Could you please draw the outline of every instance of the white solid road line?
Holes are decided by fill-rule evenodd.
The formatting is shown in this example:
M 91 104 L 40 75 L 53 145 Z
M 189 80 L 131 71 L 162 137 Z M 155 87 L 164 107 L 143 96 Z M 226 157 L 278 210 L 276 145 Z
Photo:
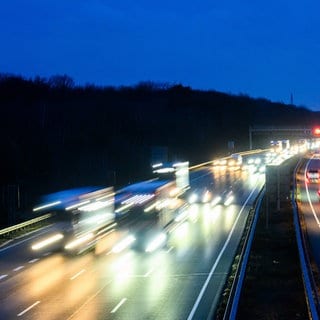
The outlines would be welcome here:
M 226 241 L 223 246 L 214 264 L 211 269 L 207 278 L 202 288 L 194 305 L 187 319 L 188 320 L 192 320 L 195 313 L 198 307 L 207 287 L 219 262 L 226 248 L 230 241 L 233 234 L 234 230 L 243 211 L 254 192 L 255 192 L 257 188 L 255 185 L 255 187 L 251 192 L 242 207 L 234 223 Z
M 305 182 L 306 193 L 307 195 L 308 201 L 314 217 L 318 225 L 319 228 L 320 226 L 320 222 L 317 216 L 313 206 L 312 203 L 310 196 L 309 190 L 308 187 L 306 180 Z M 311 160 L 311 158 L 307 163 L 306 167 L 305 168 L 304 176 L 306 177 L 306 175 L 307 169 Z

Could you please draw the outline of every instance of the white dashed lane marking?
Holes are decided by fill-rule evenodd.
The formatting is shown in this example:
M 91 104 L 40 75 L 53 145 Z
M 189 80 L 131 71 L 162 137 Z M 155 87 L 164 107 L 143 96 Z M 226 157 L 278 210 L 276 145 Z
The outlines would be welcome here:
M 19 317 L 21 316 L 33 308 L 40 303 L 40 301 L 36 301 L 36 302 L 24 310 L 18 314 L 16 315 Z
M 85 269 L 83 269 L 76 274 L 70 278 L 70 280 L 74 280 L 75 279 L 83 273 L 85 272 Z
M 112 309 L 111 313 L 113 313 L 117 312 L 117 311 L 122 305 L 123 304 L 124 304 L 127 299 L 128 298 L 123 298 L 114 309 Z
M 36 258 L 31 260 L 27 263 L 30 263 L 31 264 L 36 262 L 39 261 L 39 258 Z
M 16 272 L 24 268 L 24 266 L 19 266 L 14 269 L 12 270 Z

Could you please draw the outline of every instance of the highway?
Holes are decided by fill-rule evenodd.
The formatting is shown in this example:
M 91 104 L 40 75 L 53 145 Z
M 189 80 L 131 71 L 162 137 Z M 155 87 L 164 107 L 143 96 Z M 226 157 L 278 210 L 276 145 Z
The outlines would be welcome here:
M 307 183 L 306 178 L 306 172 L 310 169 L 316 169 L 320 170 L 320 159 L 311 157 L 305 160 L 305 163 L 297 174 L 297 187 L 299 195 L 301 200 L 298 204 L 299 209 L 299 213 L 302 214 L 304 219 L 307 233 L 308 241 L 310 245 L 311 254 L 319 269 L 320 265 L 320 204 L 319 197 L 317 193 L 319 186 L 320 181 L 312 183 Z
M 48 252 L 34 255 L 29 249 L 32 242 L 43 230 L 37 231 L 23 238 L 18 239 L 4 247 L 0 248 L 0 319 L 183 319 L 206 319 L 215 309 L 221 293 L 248 215 L 254 201 L 264 184 L 264 174 L 250 173 L 244 170 L 229 171 L 209 167 L 193 171 L 190 177 L 192 188 L 209 184 L 214 193 L 221 193 L 224 189 L 232 188 L 235 200 L 228 206 L 221 204 L 212 207 L 209 203 L 193 203 L 188 210 L 188 219 L 172 232 L 166 246 L 152 253 L 147 253 L 129 248 L 119 253 L 112 252 L 110 243 L 114 243 L 120 236 L 120 230 L 116 230 L 100 240 L 95 251 L 73 257 L 57 252 Z

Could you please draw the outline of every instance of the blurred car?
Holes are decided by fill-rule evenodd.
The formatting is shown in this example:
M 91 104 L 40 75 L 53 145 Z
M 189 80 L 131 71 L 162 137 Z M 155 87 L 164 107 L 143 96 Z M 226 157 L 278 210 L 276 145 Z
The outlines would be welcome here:
M 134 233 L 135 240 L 132 244 L 132 248 L 136 250 L 145 252 L 150 253 L 161 248 L 165 247 L 167 243 L 167 235 L 165 231 L 160 228 L 156 228 L 152 227 L 150 228 L 146 227 L 148 228 L 143 228 L 138 231 Z
M 222 198 L 222 203 L 226 206 L 230 205 L 234 200 L 234 195 L 232 190 L 228 190 L 224 192 Z
M 319 169 L 308 169 L 308 171 L 306 173 L 306 182 L 309 183 L 319 183 L 320 178 L 320 174 Z
M 234 195 L 232 190 L 230 189 L 223 191 L 221 194 L 216 196 L 212 199 L 211 204 L 213 206 L 220 204 L 227 206 L 231 204 L 234 200 Z
M 212 200 L 213 196 L 213 193 L 206 187 L 203 187 L 199 188 L 191 189 L 187 196 L 189 204 L 198 203 L 208 203 Z

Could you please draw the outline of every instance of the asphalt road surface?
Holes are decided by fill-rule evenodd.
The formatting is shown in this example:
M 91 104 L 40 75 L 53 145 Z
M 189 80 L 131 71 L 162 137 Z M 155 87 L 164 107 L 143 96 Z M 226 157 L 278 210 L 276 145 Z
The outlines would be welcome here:
M 235 198 L 229 206 L 193 203 L 189 208 L 187 220 L 171 233 L 167 245 L 151 254 L 131 249 L 116 253 L 110 250 L 110 236 L 101 239 L 95 251 L 73 257 L 56 252 L 34 255 L 29 251 L 30 244 L 43 230 L 38 231 L 15 241 L 0 249 L 0 319 L 94 319 L 207 319 L 214 311 L 222 290 L 249 212 L 256 197 L 264 184 L 264 175 L 238 170 L 234 171 L 214 170 L 207 168 L 190 174 L 192 187 L 205 184 L 212 188 L 212 192 L 219 193 L 228 188 L 232 188 Z M 119 236 L 116 230 L 112 235 L 113 242 Z M 314 206 L 319 213 L 320 208 L 318 201 Z

